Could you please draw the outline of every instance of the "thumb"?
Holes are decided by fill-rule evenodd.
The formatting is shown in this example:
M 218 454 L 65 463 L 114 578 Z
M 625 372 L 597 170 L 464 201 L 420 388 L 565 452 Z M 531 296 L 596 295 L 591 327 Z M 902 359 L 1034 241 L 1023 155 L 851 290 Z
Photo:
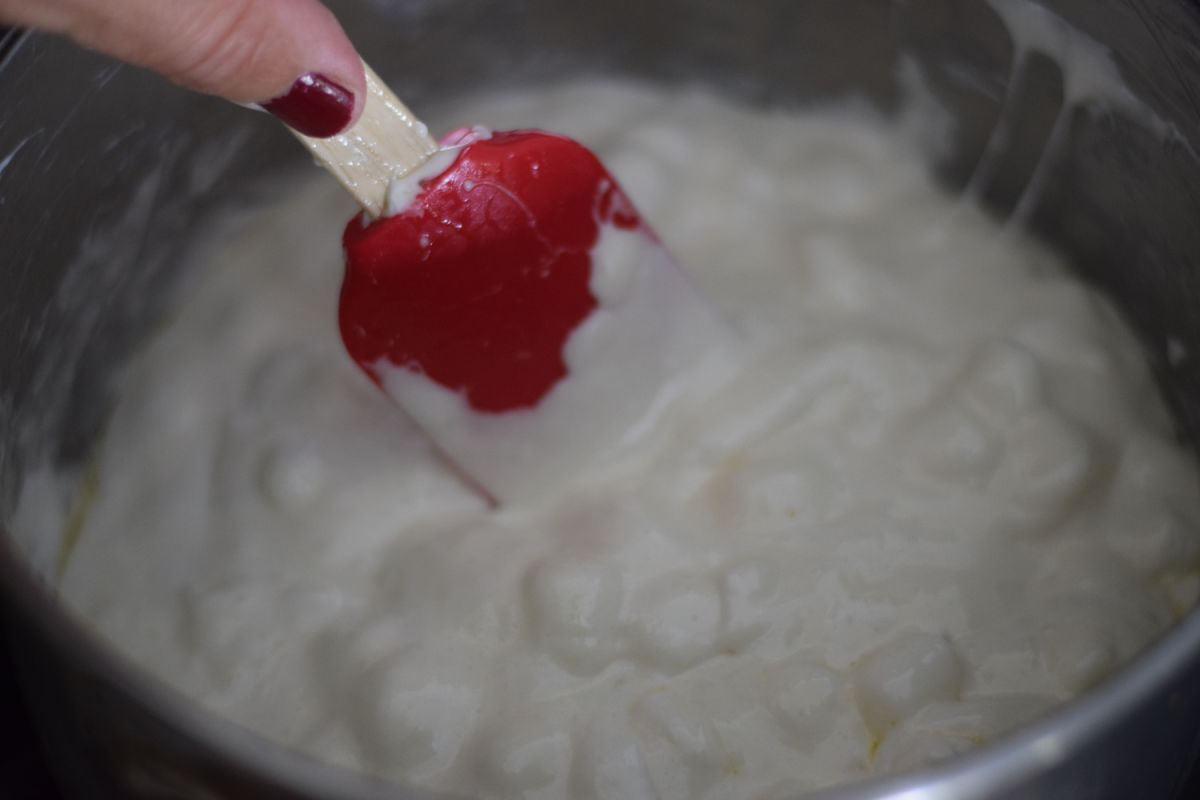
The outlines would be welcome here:
M 58 0 L 29 3 L 24 0 L 0 0 L 0 18 L 62 34 L 85 46 L 153 70 L 187 88 L 220 96 L 238 103 L 258 103 L 296 129 L 309 136 L 331 136 L 347 128 L 359 117 L 365 97 L 365 79 L 361 61 L 333 14 L 317 0 Z

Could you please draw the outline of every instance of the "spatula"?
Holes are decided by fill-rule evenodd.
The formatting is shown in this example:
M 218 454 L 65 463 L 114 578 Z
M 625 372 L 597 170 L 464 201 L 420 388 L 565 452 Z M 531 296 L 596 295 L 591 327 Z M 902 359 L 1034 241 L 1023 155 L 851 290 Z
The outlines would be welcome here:
M 635 446 L 687 384 L 683 377 L 724 339 L 722 324 L 598 159 L 583 146 L 567 138 L 535 129 L 494 133 L 481 128 L 456 130 L 439 143 L 368 68 L 368 98 L 359 123 L 331 140 L 298 136 L 364 208 L 346 227 L 343 239 L 346 263 L 338 320 L 346 350 L 362 369 L 418 423 L 457 468 L 494 499 L 504 504 L 549 495 Z

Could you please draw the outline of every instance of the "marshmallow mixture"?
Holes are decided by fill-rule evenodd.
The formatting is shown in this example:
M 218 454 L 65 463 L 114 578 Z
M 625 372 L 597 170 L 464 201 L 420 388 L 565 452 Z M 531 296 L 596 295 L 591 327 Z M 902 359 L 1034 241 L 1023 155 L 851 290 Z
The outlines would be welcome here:
M 711 303 L 734 341 L 659 418 L 645 448 L 540 500 L 490 508 L 345 356 L 336 330 L 340 227 L 353 210 L 334 182 L 319 176 L 252 220 L 193 275 L 174 318 L 129 366 L 114 416 L 96 455 L 81 526 L 61 582 L 68 601 L 139 663 L 220 714 L 316 756 L 405 782 L 484 797 L 682 799 L 770 797 L 930 762 L 994 738 L 1101 680 L 1192 607 L 1200 584 L 1200 495 L 1136 345 L 1105 302 L 1070 277 L 1057 257 L 934 186 L 903 126 L 855 108 L 790 115 L 745 110 L 705 96 L 594 83 L 468 100 L 444 126 L 480 122 L 499 129 L 534 125 L 568 134 L 596 150 Z

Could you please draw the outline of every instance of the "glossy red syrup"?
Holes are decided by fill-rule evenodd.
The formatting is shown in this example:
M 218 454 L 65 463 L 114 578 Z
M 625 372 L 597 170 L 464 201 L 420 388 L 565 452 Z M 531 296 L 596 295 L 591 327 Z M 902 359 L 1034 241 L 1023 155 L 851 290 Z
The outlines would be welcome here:
M 375 367 L 381 360 L 425 374 L 443 387 L 462 394 L 476 411 L 498 413 L 535 407 L 568 372 L 562 351 L 569 336 L 598 305 L 589 287 L 593 251 L 604 223 L 625 229 L 644 228 L 637 212 L 593 153 L 570 139 L 539 131 L 511 131 L 468 143 L 448 170 L 422 184 L 420 193 L 404 212 L 368 223 L 362 214 L 350 221 L 343 236 L 346 270 L 340 299 L 339 324 L 349 355 L 378 383 L 382 379 Z

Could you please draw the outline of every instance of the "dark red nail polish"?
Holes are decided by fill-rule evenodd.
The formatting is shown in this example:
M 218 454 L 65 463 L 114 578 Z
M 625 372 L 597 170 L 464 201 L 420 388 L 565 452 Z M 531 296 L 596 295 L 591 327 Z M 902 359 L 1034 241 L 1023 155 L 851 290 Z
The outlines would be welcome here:
M 305 135 L 313 137 L 328 137 L 339 133 L 349 124 L 354 108 L 354 94 L 341 85 L 318 73 L 307 73 L 296 80 L 287 93 L 262 104 L 263 108 L 291 127 Z

